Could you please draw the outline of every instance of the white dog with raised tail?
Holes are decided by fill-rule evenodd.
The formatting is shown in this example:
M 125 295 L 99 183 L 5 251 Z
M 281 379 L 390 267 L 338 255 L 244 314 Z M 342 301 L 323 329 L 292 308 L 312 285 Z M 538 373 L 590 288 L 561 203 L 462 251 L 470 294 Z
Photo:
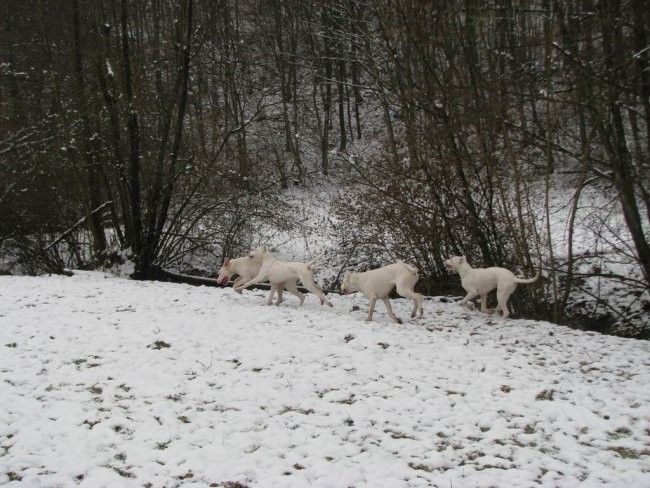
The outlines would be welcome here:
M 356 291 L 360 291 L 370 300 L 367 321 L 371 321 L 377 299 L 383 300 L 389 316 L 393 322 L 402 323 L 394 314 L 388 296 L 394 287 L 399 295 L 413 300 L 415 304 L 410 317 L 421 317 L 423 313 L 422 305 L 423 299 L 422 295 L 414 291 L 414 287 L 418 279 L 418 269 L 403 262 L 399 261 L 396 263 L 388 265 L 381 268 L 358 273 L 354 272 L 349 272 L 345 274 L 341 287 L 341 293 L 346 294 Z
M 467 305 L 475 298 L 481 296 L 481 312 L 488 312 L 487 305 L 487 294 L 496 288 L 497 306 L 493 312 L 501 311 L 505 320 L 509 316 L 508 301 L 518 284 L 529 284 L 534 282 L 540 277 L 538 273 L 531 279 L 518 278 L 510 271 L 502 267 L 479 268 L 473 268 L 467 261 L 465 256 L 455 256 L 443 261 L 447 272 L 455 272 L 459 274 L 463 288 L 467 291 L 467 295 L 457 303 Z

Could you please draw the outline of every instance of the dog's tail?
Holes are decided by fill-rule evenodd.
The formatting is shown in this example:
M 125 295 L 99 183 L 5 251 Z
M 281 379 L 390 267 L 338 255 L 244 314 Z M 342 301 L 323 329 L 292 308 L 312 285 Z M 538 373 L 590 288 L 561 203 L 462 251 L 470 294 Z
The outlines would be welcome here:
M 314 263 L 320 259 L 325 255 L 325 251 L 322 251 L 322 252 L 307 263 L 306 264 L 308 269 L 313 269 L 312 267 Z
M 530 284 L 536 281 L 539 277 L 539 273 L 535 273 L 537 274 L 532 278 L 528 279 L 520 278 L 515 278 L 515 282 L 521 284 Z

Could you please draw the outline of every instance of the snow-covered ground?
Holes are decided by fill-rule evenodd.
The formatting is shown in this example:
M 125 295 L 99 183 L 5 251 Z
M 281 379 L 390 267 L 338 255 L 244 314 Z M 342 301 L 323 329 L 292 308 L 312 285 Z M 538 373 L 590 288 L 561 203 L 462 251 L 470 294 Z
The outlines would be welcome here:
M 404 319 L 403 326 L 390 323 L 380 303 L 373 323 L 365 323 L 367 300 L 360 296 L 332 296 L 333 309 L 321 307 L 311 294 L 301 309 L 291 294 L 280 307 L 265 307 L 262 291 L 235 294 L 233 290 L 125 280 L 94 272 L 70 277 L 0 277 L 0 485 L 28 487 L 82 486 L 89 487 L 369 487 L 607 487 L 650 487 L 650 342 L 581 332 L 542 322 L 512 319 L 504 322 L 435 298 L 426 300 L 424 319 L 408 319 L 410 303 L 394 299 L 396 313 Z

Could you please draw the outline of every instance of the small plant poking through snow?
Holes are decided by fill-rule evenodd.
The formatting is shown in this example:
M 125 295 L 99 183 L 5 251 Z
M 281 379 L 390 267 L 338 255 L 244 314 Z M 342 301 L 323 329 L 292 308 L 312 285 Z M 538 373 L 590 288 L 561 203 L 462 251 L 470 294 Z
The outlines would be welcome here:
M 546 390 L 544 390 L 540 392 L 535 396 L 536 400 L 541 400 L 552 401 L 554 397 L 554 390 L 550 389 Z

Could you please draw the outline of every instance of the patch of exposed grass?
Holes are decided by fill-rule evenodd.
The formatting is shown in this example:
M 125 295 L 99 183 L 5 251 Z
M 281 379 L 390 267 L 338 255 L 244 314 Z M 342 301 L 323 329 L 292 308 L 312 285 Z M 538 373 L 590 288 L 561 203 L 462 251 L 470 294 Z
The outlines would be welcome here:
M 134 478 L 135 476 L 130 472 L 126 469 L 115 466 L 106 466 L 110 468 L 122 477 L 125 478 Z
M 112 429 L 114 432 L 125 436 L 129 436 L 133 434 L 133 430 L 130 429 L 122 425 L 118 424 L 117 424 L 112 427 Z
M 177 477 L 177 479 L 182 480 L 191 479 L 194 477 L 194 473 L 190 470 L 188 472 L 184 474 Z
M 7 475 L 9 479 L 9 481 L 22 481 L 22 476 L 17 473 L 12 471 L 13 472 L 8 472 Z
M 170 440 L 166 442 L 162 442 L 156 443 L 156 444 L 155 448 L 158 450 L 164 450 L 168 448 L 171 443 L 171 440 Z
M 390 429 L 386 429 L 385 428 L 384 433 L 390 434 L 390 436 L 394 439 L 408 439 L 415 440 L 416 438 L 407 434 Z
M 209 486 L 212 488 L 249 488 L 249 486 L 238 482 L 227 481 L 225 482 L 215 483 L 211 483 Z
M 460 392 L 452 390 L 447 390 L 446 392 L 448 396 L 455 395 L 460 395 L 461 397 L 465 396 L 465 394 L 464 392 Z
M 612 447 L 607 449 L 616 452 L 621 458 L 626 459 L 639 459 L 642 454 L 633 449 L 622 447 Z
M 621 427 L 612 432 L 610 432 L 609 435 L 610 439 L 614 439 L 615 440 L 623 438 L 629 437 L 632 435 L 632 431 L 629 429 L 625 427 Z
M 282 410 L 279 412 L 279 416 L 290 412 L 294 412 L 299 413 L 305 415 L 309 415 L 314 413 L 314 410 L 310 408 L 311 409 L 305 409 L 294 407 L 284 406 Z
M 533 434 L 537 431 L 536 430 L 533 425 L 526 425 L 526 427 L 524 429 L 524 433 L 527 434 Z
M 554 390 L 550 389 L 548 389 L 542 391 L 536 395 L 535 399 L 538 400 L 552 401 L 554 396 Z
M 96 425 L 100 423 L 100 421 L 94 421 L 86 420 L 81 424 L 84 425 L 88 425 L 91 430 Z
M 346 399 L 335 402 L 338 403 L 347 405 L 351 405 L 356 402 L 354 393 L 352 394 Z

